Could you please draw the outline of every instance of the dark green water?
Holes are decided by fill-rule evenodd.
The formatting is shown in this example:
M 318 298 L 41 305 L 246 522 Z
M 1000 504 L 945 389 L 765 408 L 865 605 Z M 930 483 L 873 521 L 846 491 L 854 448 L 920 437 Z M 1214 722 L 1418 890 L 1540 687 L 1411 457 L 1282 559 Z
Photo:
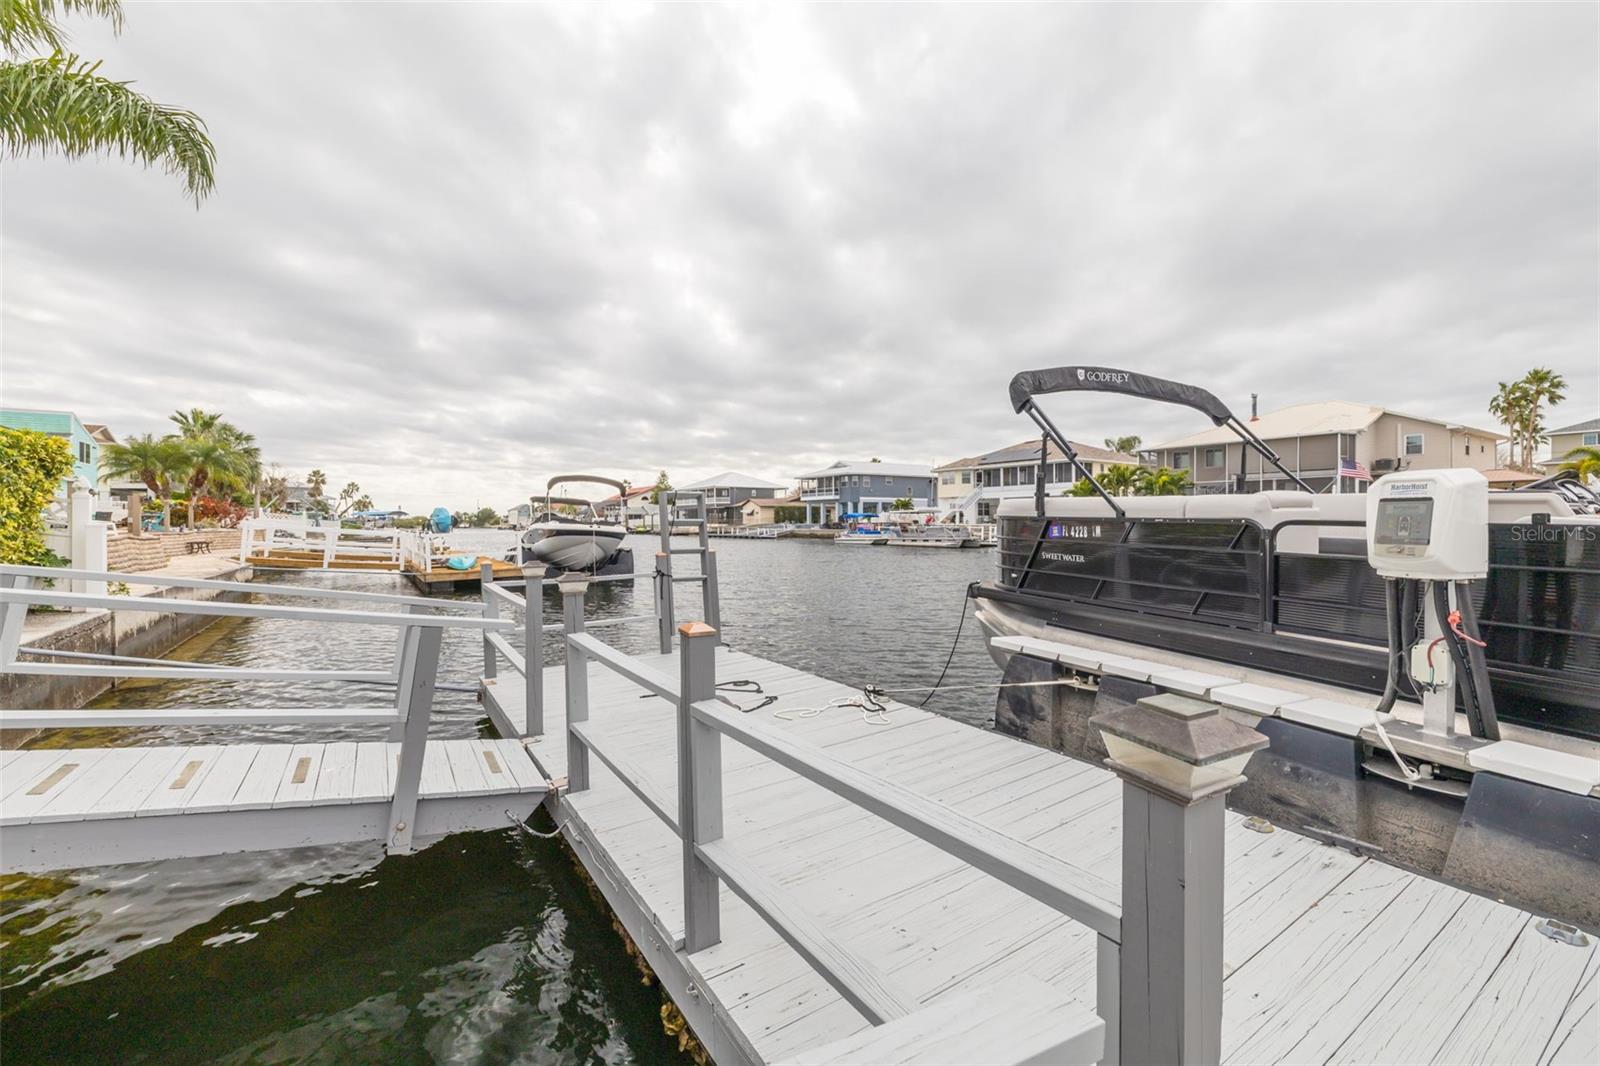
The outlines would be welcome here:
M 0 879 L 0 1058 L 12 1063 L 137 1062 L 610 1063 L 686 1061 L 660 1027 L 660 995 L 642 982 L 611 923 L 560 845 L 508 830 L 455 836 L 411 856 L 386 858 L 375 844 L 184 860 Z M 823 542 L 722 542 L 718 544 L 726 640 L 739 648 L 849 683 L 906 686 L 931 684 L 951 645 L 965 584 L 991 575 L 994 553 L 838 547 Z M 385 663 L 393 647 L 392 630 L 253 620 L 219 624 L 173 654 L 228 664 L 328 666 Z M 383 690 L 312 683 L 167 682 L 132 686 L 115 694 L 117 705 L 369 705 Z M 72 738 L 74 743 L 154 745 L 305 736 L 304 728 L 108 730 Z M 479 705 L 467 694 L 440 693 L 431 735 L 464 737 L 486 728 Z M 954 685 L 995 679 L 970 617 L 949 676 Z M 482 659 L 477 638 L 458 632 L 447 641 L 442 679 L 465 684 L 476 677 Z M 649 587 L 637 593 L 612 587 L 593 597 L 593 616 L 643 613 Z M 988 721 L 993 694 L 956 692 L 929 705 L 968 720 Z M 302 575 L 288 580 L 392 591 L 396 579 L 370 575 Z M 607 640 L 632 650 L 649 650 L 647 626 L 604 630 Z M 317 739 L 372 738 L 369 727 L 319 730 Z M 635 555 L 647 561 L 651 544 L 641 540 Z M 689 616 L 698 604 L 691 594 L 679 613 Z

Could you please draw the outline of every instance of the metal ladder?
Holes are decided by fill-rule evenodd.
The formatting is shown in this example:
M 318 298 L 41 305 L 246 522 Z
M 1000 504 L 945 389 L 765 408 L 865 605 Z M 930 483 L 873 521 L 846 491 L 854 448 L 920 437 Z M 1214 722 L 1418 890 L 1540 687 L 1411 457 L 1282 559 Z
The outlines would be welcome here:
M 717 631 L 721 632 L 720 603 L 715 549 L 710 546 L 708 510 L 705 490 L 667 490 L 658 495 L 661 546 L 656 555 L 655 587 L 660 649 L 663 654 L 671 653 L 674 627 L 674 586 L 678 583 L 698 582 L 702 585 L 705 620 Z M 673 548 L 671 542 L 674 525 L 695 527 L 698 537 L 697 547 Z M 700 555 L 700 574 L 678 575 L 674 573 L 673 556 Z M 674 517 L 680 500 L 690 500 L 695 506 L 696 518 L 682 519 Z

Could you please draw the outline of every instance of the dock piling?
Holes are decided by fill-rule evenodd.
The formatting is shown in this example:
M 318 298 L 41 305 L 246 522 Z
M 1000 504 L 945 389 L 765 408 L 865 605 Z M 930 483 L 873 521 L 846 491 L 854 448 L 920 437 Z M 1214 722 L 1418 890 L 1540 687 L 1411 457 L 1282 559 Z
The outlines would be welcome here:
M 1108 1060 L 1186 1064 L 1218 1063 L 1221 1057 L 1224 824 L 1224 795 L 1245 780 L 1241 772 L 1251 754 L 1269 743 L 1261 733 L 1223 717 L 1217 704 L 1170 694 L 1142 698 L 1134 706 L 1096 716 L 1090 720 L 1100 730 L 1110 756 L 1105 762 L 1123 780 L 1122 907 L 1120 959 L 1111 960 L 1103 942 L 1097 965 L 1102 995 L 1114 977 L 1120 992 L 1107 1002 L 1116 1004 L 1115 1030 L 1107 1035 Z
M 718 629 L 700 622 L 688 622 L 680 626 L 680 674 L 677 713 L 679 821 L 683 852 L 685 951 L 690 954 L 720 942 L 719 879 L 702 858 L 698 848 L 723 838 L 723 819 L 721 740 L 719 732 L 692 717 L 693 703 L 715 698 L 715 651 L 720 638 Z

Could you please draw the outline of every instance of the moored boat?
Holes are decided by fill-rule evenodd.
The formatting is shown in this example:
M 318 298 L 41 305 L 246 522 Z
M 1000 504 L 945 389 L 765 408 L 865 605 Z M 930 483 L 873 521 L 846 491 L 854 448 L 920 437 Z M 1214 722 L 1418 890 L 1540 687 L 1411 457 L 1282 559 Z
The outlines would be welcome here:
M 626 486 L 620 482 L 593 475 L 566 475 L 549 479 L 546 494 L 530 497 L 535 516 L 519 541 L 516 561 L 524 563 L 532 559 L 562 571 L 584 571 L 597 569 L 618 553 L 627 530 L 621 521 L 607 521 L 594 501 L 572 497 L 551 495 L 550 490 L 563 483 L 581 482 L 615 486 L 620 494 L 626 492 Z

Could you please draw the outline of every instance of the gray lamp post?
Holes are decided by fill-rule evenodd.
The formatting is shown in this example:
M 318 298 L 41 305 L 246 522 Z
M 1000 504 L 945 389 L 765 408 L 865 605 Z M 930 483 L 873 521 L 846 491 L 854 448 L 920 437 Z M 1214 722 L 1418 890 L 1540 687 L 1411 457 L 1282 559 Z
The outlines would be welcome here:
M 1106 763 L 1123 781 L 1122 899 L 1123 903 L 1118 1028 L 1122 1063 L 1214 1064 L 1220 1061 L 1221 1035 L 1224 809 L 1225 793 L 1245 780 L 1241 772 L 1252 753 L 1269 743 L 1261 733 L 1223 717 L 1218 705 L 1173 694 L 1161 694 L 1089 720 L 1100 730 L 1109 755 Z

